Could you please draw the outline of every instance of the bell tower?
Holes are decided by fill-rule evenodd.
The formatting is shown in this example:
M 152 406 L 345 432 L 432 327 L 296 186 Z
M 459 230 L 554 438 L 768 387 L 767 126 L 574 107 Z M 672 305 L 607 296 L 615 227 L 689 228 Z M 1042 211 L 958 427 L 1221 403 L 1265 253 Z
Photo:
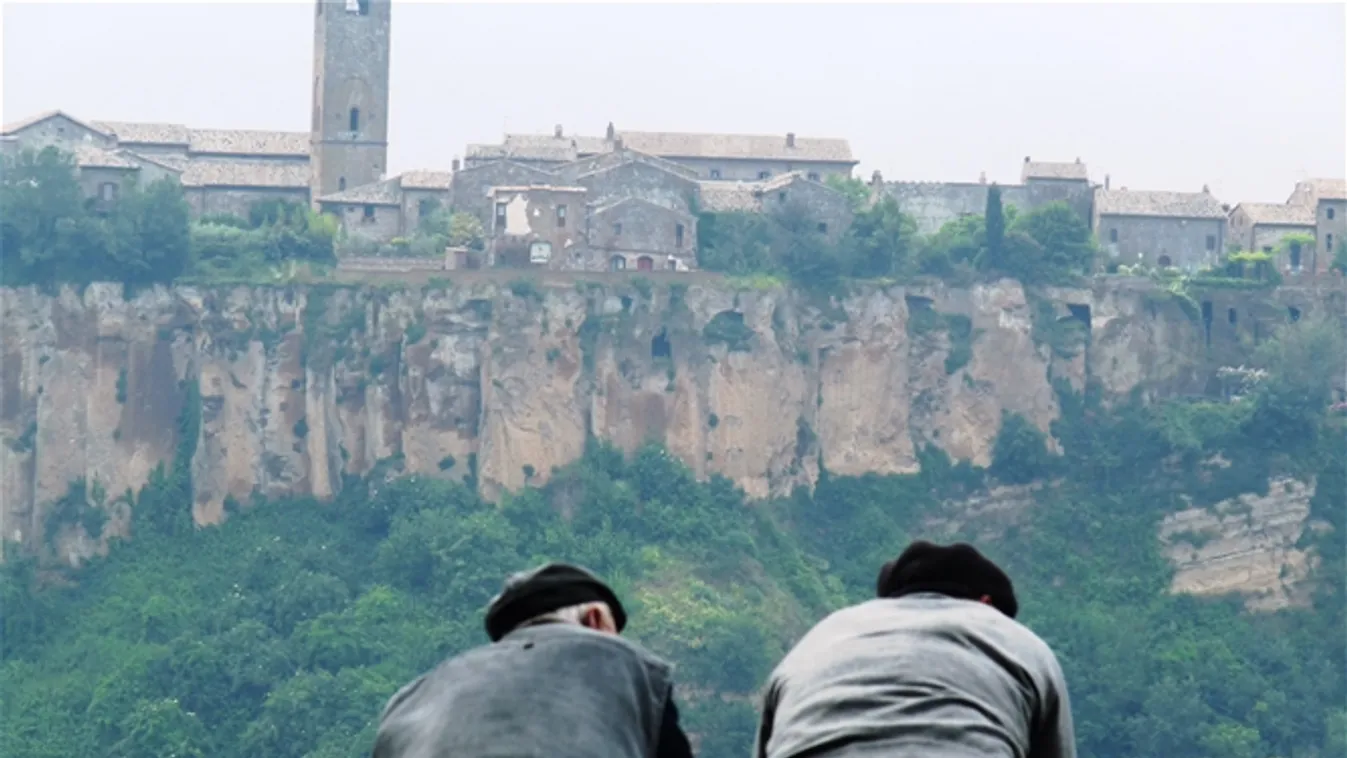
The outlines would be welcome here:
M 315 206 L 321 196 L 379 181 L 385 176 L 387 161 L 391 5 L 389 0 L 316 0 L 313 93 L 310 162 L 310 199 Z

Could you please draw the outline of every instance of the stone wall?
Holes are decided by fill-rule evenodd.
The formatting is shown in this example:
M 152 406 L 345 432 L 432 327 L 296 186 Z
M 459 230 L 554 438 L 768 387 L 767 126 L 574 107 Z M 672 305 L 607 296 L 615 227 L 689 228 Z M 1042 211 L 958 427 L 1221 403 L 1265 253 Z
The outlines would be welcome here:
M 916 220 L 919 232 L 927 235 L 935 233 L 944 225 L 965 215 L 984 215 L 986 208 L 987 194 L 991 185 L 978 183 L 890 182 L 884 185 L 884 192 L 895 199 L 902 210 Z M 1065 202 L 1088 223 L 1091 219 L 1092 207 L 1092 190 L 1086 182 L 1048 182 L 1033 181 L 1022 185 L 1000 185 L 1003 206 L 1013 206 L 1022 211 L 1030 211 L 1055 202 Z
M 1214 265 L 1224 253 L 1227 224 L 1225 219 L 1193 219 L 1158 217 L 1106 216 L 1098 218 L 1096 233 L 1100 246 L 1110 261 L 1131 266 L 1141 264 L 1150 267 L 1173 266 L 1188 270 Z

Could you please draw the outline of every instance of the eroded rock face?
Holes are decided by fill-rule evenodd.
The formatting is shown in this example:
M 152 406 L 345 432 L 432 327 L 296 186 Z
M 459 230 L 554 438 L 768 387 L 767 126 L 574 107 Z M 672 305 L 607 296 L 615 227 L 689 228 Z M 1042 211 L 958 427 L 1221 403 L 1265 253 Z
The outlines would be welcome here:
M 547 480 L 553 468 L 578 458 L 590 433 L 631 449 L 650 439 L 662 443 L 700 475 L 723 474 L 757 497 L 815 482 L 820 461 L 838 475 L 917 471 L 916 451 L 928 444 L 985 466 L 1004 411 L 1020 413 L 1045 432 L 1059 413 L 1053 380 L 1081 386 L 1088 375 L 1116 394 L 1141 386 L 1160 394 L 1201 389 L 1201 327 L 1175 307 L 1124 286 L 1049 292 L 1054 319 L 1082 323 L 1089 345 L 1069 354 L 1043 343 L 1041 307 L 1010 280 L 974 288 L 875 286 L 825 302 L 795 291 L 735 289 L 728 285 L 657 286 L 575 284 L 519 289 L 483 281 L 440 288 L 390 290 L 323 287 L 155 288 L 125 299 L 119 285 L 97 285 L 48 296 L 32 288 L 0 290 L 0 528 L 5 538 L 40 545 L 45 508 L 80 477 L 115 495 L 142 486 L 155 466 L 173 460 L 191 382 L 199 389 L 199 436 L 191 442 L 196 523 L 218 523 L 229 499 L 243 503 L 254 494 L 332 496 L 346 474 L 362 474 L 389 460 L 406 471 L 460 479 L 474 474 L 485 496 Z M 125 528 L 125 519 L 112 520 L 109 535 Z
M 1207 508 L 1191 508 L 1166 517 L 1159 530 L 1166 555 L 1177 570 L 1171 586 L 1174 592 L 1202 595 L 1220 595 L 1235 592 L 1245 595 L 1249 607 L 1256 610 L 1273 610 L 1289 606 L 1309 604 L 1309 585 L 1303 581 L 1316 563 L 1313 554 L 1299 546 L 1305 529 L 1329 529 L 1327 524 L 1310 520 L 1310 501 L 1314 493 L 1314 484 L 1288 479 L 1278 479 L 1271 481 L 1266 496 L 1246 494 Z

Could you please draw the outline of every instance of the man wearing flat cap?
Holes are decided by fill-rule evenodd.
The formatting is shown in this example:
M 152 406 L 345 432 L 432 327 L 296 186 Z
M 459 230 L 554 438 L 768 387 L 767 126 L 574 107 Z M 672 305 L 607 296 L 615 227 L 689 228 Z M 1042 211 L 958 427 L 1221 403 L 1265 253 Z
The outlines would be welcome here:
M 627 615 L 613 591 L 592 573 L 573 565 L 553 563 L 511 577 L 486 611 L 485 626 L 491 643 L 447 660 L 394 695 L 382 713 L 372 758 L 692 758 L 688 740 L 679 726 L 669 665 L 634 643 L 620 637 Z
M 967 543 L 942 546 L 918 540 L 879 571 L 877 598 L 831 614 L 809 631 L 773 672 L 765 693 L 754 755 L 761 758 L 1075 758 L 1072 716 L 1064 678 L 1055 655 L 1038 636 L 1014 620 L 1019 608 L 1011 581 L 1002 570 Z

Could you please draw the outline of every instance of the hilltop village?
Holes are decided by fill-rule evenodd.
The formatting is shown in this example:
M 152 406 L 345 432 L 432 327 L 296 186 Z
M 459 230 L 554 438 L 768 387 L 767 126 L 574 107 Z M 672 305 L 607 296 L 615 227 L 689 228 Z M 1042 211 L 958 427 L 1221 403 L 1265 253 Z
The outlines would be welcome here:
M 180 182 L 194 216 L 246 215 L 255 203 L 280 200 L 302 203 L 337 217 L 348 238 L 366 240 L 373 246 L 408 237 L 434 211 L 443 208 L 474 217 L 481 226 L 482 245 L 447 249 L 444 256 L 404 261 L 363 261 L 363 266 L 398 265 L 414 268 L 540 267 L 555 270 L 696 270 L 699 219 L 702 212 L 744 212 L 802 219 L 825 238 L 837 239 L 851 224 L 854 205 L 842 188 L 862 184 L 852 176 L 858 163 L 847 139 L 827 137 L 626 131 L 609 122 L 601 135 L 571 134 L 558 125 L 551 134 L 506 134 L 498 144 L 472 144 L 445 170 L 414 170 L 387 177 L 390 5 L 386 0 L 319 0 L 315 7 L 314 118 L 309 132 L 221 130 L 175 124 L 92 121 L 59 111 L 44 113 L 4 126 L 0 146 L 6 153 L 52 146 L 73 154 L 85 193 L 103 203 L 113 203 L 126 184 L 171 177 Z M 1205 186 L 1196 191 L 1130 189 L 1092 180 L 1082 159 L 1057 162 L 1023 158 L 1020 183 L 1000 187 L 1003 202 L 1024 212 L 1063 202 L 1089 224 L 1107 261 L 1132 266 L 1193 270 L 1213 265 L 1230 249 L 1270 253 L 1283 273 L 1326 273 L 1337 245 L 1347 238 L 1347 181 L 1315 178 L 1297 183 L 1283 204 L 1221 202 Z M 869 203 L 892 197 L 923 234 L 936 233 L 945 223 L 984 212 L 990 186 L 984 178 L 969 182 L 888 182 L 876 171 L 867 181 Z

